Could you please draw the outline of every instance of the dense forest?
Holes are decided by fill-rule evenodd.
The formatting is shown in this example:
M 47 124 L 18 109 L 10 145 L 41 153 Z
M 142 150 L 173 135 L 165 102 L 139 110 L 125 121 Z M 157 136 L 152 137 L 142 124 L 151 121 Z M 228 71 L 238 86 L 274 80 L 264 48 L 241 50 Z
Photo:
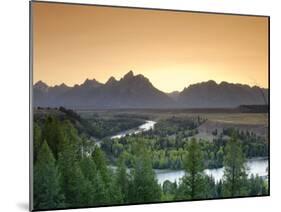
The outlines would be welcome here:
M 197 127 L 206 120 L 200 117 L 182 118 L 177 118 L 173 117 L 171 118 L 158 121 L 154 129 L 142 133 L 142 134 L 126 136 L 119 139 L 104 139 L 101 146 L 104 151 L 113 164 L 121 154 L 125 155 L 125 162 L 128 167 L 132 167 L 135 156 L 138 150 L 137 146 L 139 142 L 144 143 L 147 150 L 151 153 L 152 167 L 156 169 L 184 169 L 184 158 L 188 151 L 188 146 L 191 140 L 198 132 Z M 238 143 L 241 147 L 246 158 L 261 157 L 268 157 L 268 143 L 265 139 L 247 131 L 240 131 L 232 128 L 230 129 L 225 129 L 219 134 L 216 130 L 212 133 L 217 136 L 210 143 L 208 140 L 198 139 L 199 147 L 202 150 L 204 167 L 209 168 L 219 168 L 223 166 L 224 156 L 226 145 L 233 135 L 235 135 Z
M 234 130 L 225 130 L 222 134 L 230 136 L 228 142 L 223 141 L 224 136 L 214 142 L 203 142 L 194 138 L 186 139 L 182 134 L 184 129 L 188 129 L 189 132 L 195 130 L 198 123 L 205 120 L 198 119 L 183 125 L 191 127 L 181 128 L 182 124 L 179 124 L 177 129 L 167 129 L 167 131 L 176 131 L 178 135 L 170 137 L 161 136 L 161 127 L 168 128 L 166 124 L 156 126 L 156 133 L 148 132 L 133 136 L 129 136 L 119 139 L 104 139 L 100 145 L 90 139 L 85 132 L 78 129 L 73 121 L 50 115 L 46 115 L 43 119 L 35 119 L 34 128 L 34 209 L 49 209 L 54 208 L 81 207 L 153 202 L 183 200 L 206 199 L 229 197 L 260 195 L 266 195 L 268 191 L 267 180 L 257 176 L 248 176 L 245 165 L 246 157 L 255 155 L 266 154 L 267 150 L 262 145 L 260 140 L 250 133 L 241 133 Z M 157 180 L 154 170 L 155 167 L 164 168 L 168 167 L 177 169 L 181 168 L 185 170 L 185 174 L 178 183 L 166 180 L 161 186 Z M 223 179 L 217 183 L 212 177 L 206 175 L 203 171 L 206 167 L 222 165 L 225 167 Z M 110 167 L 113 162 L 117 168 Z M 249 141 L 241 143 L 241 139 Z
M 91 116 L 87 117 L 87 119 L 70 109 L 67 109 L 63 107 L 55 108 L 49 108 L 36 107 L 35 119 L 39 122 L 44 122 L 45 120 L 46 113 L 54 115 L 60 120 L 66 120 L 70 121 L 77 130 L 79 134 L 83 134 L 88 137 L 92 137 L 100 139 L 110 136 L 121 131 L 127 130 L 138 126 L 144 123 L 144 117 L 133 116 L 133 118 L 130 116 L 122 116 L 120 115 L 113 118 L 106 118 L 100 117 L 97 113 L 93 113 Z

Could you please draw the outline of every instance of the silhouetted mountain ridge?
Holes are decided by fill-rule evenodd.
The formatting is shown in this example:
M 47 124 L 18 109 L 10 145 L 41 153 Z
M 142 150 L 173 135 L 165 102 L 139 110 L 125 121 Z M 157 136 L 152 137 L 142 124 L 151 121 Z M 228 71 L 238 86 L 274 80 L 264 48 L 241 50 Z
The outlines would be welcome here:
M 171 93 L 165 93 L 154 87 L 148 78 L 140 74 L 134 75 L 133 71 L 130 71 L 117 81 L 114 77 L 110 77 L 107 82 L 103 84 L 94 79 L 86 79 L 82 84 L 71 87 L 64 84 L 53 86 L 48 86 L 45 82 L 39 81 L 33 86 L 34 100 L 34 106 L 49 107 L 57 107 L 62 106 L 67 108 L 94 109 L 143 108 L 232 108 L 241 105 L 250 105 L 267 104 L 268 94 L 268 90 L 257 86 L 250 87 L 249 85 L 237 84 L 225 82 L 217 83 L 213 80 L 190 85 L 180 92 L 176 91 Z
M 268 94 L 268 89 L 261 88 L 257 86 L 250 87 L 249 85 L 234 83 L 222 82 L 219 84 L 212 80 L 208 81 L 194 84 L 186 88 L 179 94 L 178 101 L 179 104 L 185 107 L 192 108 L 215 108 L 219 107 L 223 108 L 236 107 L 240 105 L 267 104 Z

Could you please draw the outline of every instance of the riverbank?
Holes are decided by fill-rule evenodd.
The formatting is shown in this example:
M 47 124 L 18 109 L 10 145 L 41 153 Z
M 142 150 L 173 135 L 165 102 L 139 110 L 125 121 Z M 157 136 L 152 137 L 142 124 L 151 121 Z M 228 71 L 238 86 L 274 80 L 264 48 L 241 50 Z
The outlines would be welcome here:
M 253 173 L 253 175 L 257 175 L 263 177 L 267 177 L 268 175 L 267 168 L 268 170 L 268 158 L 254 158 L 247 160 L 246 164 L 248 177 L 250 177 Z M 154 169 L 155 172 L 159 183 L 162 184 L 167 180 L 174 182 L 176 181 L 178 183 L 180 178 L 184 177 L 185 172 L 184 170 L 180 170 L 162 169 Z M 205 169 L 204 171 L 208 176 L 212 176 L 216 182 L 220 181 L 223 177 L 224 171 L 224 167 L 216 169 Z

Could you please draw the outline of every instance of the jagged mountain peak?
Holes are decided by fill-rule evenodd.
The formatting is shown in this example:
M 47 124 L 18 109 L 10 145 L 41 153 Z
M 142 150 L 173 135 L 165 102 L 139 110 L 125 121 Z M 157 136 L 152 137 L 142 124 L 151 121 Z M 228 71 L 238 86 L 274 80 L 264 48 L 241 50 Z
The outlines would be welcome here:
M 35 88 L 41 91 L 46 92 L 48 91 L 49 87 L 47 84 L 40 80 L 34 84 L 34 88 Z
M 35 106 L 59 106 L 83 108 L 166 108 L 170 107 L 181 108 L 223 108 L 236 107 L 240 105 L 259 104 L 263 104 L 267 102 L 268 94 L 268 90 L 259 87 L 225 82 L 218 83 L 213 80 L 206 81 L 189 85 L 181 92 L 165 93 L 155 88 L 148 78 L 140 74 L 134 75 L 133 71 L 130 71 L 117 81 L 114 77 L 110 77 L 104 85 L 95 79 L 86 79 L 83 84 L 69 87 L 63 83 L 58 86 L 50 87 L 45 83 L 39 80 L 34 86 Z
M 47 86 L 48 88 L 48 85 L 44 82 L 41 80 L 37 81 L 34 85 L 35 86 Z
M 81 86 L 86 87 L 97 87 L 103 84 L 99 82 L 94 78 L 92 80 L 87 78 L 84 82 L 85 83 L 81 84 Z
M 52 88 L 71 88 L 64 83 L 61 83 L 60 85 L 56 85 Z
M 64 83 L 62 83 L 58 86 L 63 87 L 70 87 L 68 86 Z
M 112 84 L 117 82 L 118 81 L 114 78 L 116 77 L 111 76 L 107 81 L 105 84 Z
M 134 77 L 134 74 L 132 70 L 131 70 L 123 76 L 123 79 L 127 80 L 125 79 L 130 79 Z

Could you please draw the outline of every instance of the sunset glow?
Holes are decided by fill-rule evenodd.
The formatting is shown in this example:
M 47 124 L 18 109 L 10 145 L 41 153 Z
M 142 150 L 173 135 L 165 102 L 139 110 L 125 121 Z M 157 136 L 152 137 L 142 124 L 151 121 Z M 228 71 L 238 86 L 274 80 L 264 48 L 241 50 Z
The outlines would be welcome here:
M 95 79 L 103 83 L 107 81 L 109 77 L 113 76 L 118 80 L 131 69 L 136 74 L 142 74 L 148 78 L 156 88 L 166 92 L 179 91 L 191 84 L 208 80 L 223 81 L 268 87 L 268 19 L 264 17 L 258 17 L 208 14 L 184 12 L 173 12 L 150 10 L 103 7 L 92 6 L 38 3 L 33 2 L 34 30 L 34 72 L 34 83 L 41 80 L 50 85 L 54 85 L 64 83 L 71 86 L 82 83 L 86 78 Z

